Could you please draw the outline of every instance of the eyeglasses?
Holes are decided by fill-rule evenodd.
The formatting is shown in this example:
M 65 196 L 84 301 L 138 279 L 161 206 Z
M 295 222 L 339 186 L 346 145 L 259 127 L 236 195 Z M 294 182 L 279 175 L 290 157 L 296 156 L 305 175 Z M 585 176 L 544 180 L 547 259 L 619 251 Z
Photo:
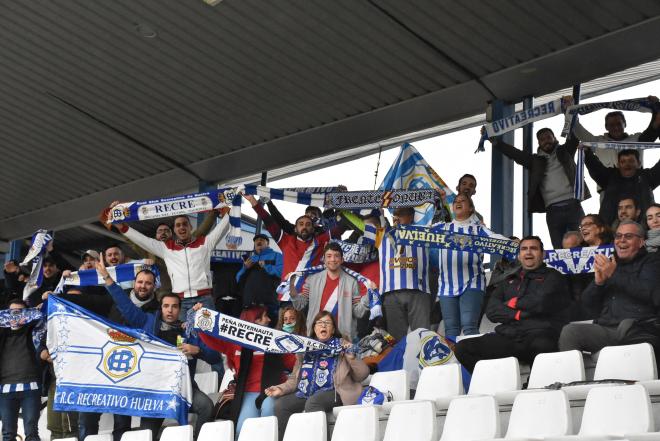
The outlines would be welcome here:
M 638 234 L 630 233 L 626 233 L 624 234 L 620 233 L 616 233 L 614 237 L 616 241 L 617 240 L 625 239 L 626 241 L 631 240 L 635 237 L 642 238 L 642 236 Z
M 315 326 L 324 327 L 329 327 L 333 325 L 333 322 L 331 321 L 320 320 L 318 321 L 314 322 Z
M 593 222 L 587 222 L 582 224 L 577 228 L 581 231 L 590 226 L 595 225 L 595 223 Z

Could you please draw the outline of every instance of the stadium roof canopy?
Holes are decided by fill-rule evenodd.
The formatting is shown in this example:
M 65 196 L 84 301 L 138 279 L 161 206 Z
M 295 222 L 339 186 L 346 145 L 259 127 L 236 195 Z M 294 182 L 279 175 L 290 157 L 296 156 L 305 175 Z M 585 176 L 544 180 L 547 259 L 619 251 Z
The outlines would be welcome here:
M 538 97 L 645 63 L 660 59 L 660 3 L 651 0 L 573 1 L 478 1 L 318 0 L 290 1 L 224 0 L 212 6 L 200 0 L 117 0 L 86 2 L 3 2 L 0 19 L 0 142 L 2 154 L 0 240 L 25 237 L 40 227 L 63 229 L 92 222 L 101 208 L 114 199 L 135 200 L 196 190 L 200 181 L 227 182 L 247 179 L 264 170 L 277 170 L 280 175 L 322 165 L 316 158 L 326 157 L 323 164 L 362 154 L 379 141 L 439 126 L 451 131 L 464 124 L 478 124 L 489 100 L 519 101 L 522 96 Z M 657 63 L 599 85 L 601 90 L 655 78 L 659 72 Z

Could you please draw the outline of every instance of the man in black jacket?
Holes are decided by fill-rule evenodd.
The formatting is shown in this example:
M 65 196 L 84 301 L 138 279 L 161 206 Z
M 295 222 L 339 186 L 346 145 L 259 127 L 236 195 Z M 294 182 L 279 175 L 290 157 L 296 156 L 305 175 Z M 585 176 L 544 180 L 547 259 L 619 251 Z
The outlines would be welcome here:
M 610 226 L 617 218 L 618 202 L 626 198 L 635 198 L 639 203 L 639 208 L 643 214 L 654 201 L 653 190 L 660 185 L 660 160 L 651 168 L 641 168 L 639 150 L 621 150 L 618 154 L 618 167 L 605 167 L 591 149 L 585 148 L 585 164 L 592 178 L 603 190 L 603 197 L 599 213 L 600 217 Z
M 17 425 L 19 414 L 21 408 L 26 441 L 39 441 L 38 424 L 41 401 L 41 368 L 32 338 L 32 332 L 37 322 L 24 324 L 20 320 L 16 323 L 12 323 L 10 327 L 0 327 L 0 413 L 2 420 L 2 435 L 3 441 L 15 440 L 17 436 Z M 17 297 L 9 301 L 9 310 L 11 315 L 18 317 L 26 307 L 26 303 Z
M 462 340 L 454 347 L 457 358 L 468 371 L 472 372 L 477 362 L 482 359 L 491 359 L 515 356 L 520 360 L 531 364 L 536 354 L 557 351 L 557 340 L 562 326 L 565 322 L 561 313 L 570 303 L 569 291 L 565 279 L 559 272 L 546 266 L 543 262 L 543 243 L 537 236 L 527 236 L 521 240 L 518 259 L 523 267 L 509 276 L 493 292 L 487 306 L 486 315 L 493 322 L 502 323 L 495 328 L 495 333 Z
M 539 146 L 536 154 L 525 152 L 499 140 L 492 140 L 494 148 L 529 170 L 528 199 L 528 209 L 530 213 L 546 213 L 546 220 L 553 247 L 560 248 L 563 236 L 566 232 L 578 230 L 579 220 L 585 215 L 580 202 L 574 198 L 574 184 L 576 167 L 574 157 L 579 141 L 574 137 L 570 136 L 565 144 L 560 145 L 556 139 L 551 129 L 542 127 L 536 134 Z M 586 198 L 591 197 L 585 184 Z
M 574 323 L 564 326 L 559 341 L 559 347 L 561 351 L 577 349 L 594 353 L 606 346 L 630 343 L 631 334 L 638 334 L 640 324 L 654 326 L 660 301 L 660 261 L 654 253 L 648 254 L 644 247 L 644 230 L 638 223 L 631 221 L 623 221 L 616 231 L 614 244 L 617 257 L 613 259 L 600 255 L 596 255 L 594 265 L 594 280 L 582 294 L 582 300 L 588 305 L 602 303 L 602 311 L 593 324 Z M 650 333 L 648 342 L 654 344 L 654 331 Z

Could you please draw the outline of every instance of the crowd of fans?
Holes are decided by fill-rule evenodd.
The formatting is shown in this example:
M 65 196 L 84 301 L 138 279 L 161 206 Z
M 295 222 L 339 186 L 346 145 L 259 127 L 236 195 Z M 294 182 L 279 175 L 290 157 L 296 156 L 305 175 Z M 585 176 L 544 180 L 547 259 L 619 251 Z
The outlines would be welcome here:
M 235 375 L 235 392 L 227 417 L 234 420 L 239 434 L 245 418 L 276 415 L 283 433 L 290 414 L 301 411 L 328 410 L 335 406 L 355 404 L 370 368 L 356 355 L 355 342 L 377 328 L 386 330 L 396 340 L 404 339 L 410 330 L 433 327 L 442 315 L 446 337 L 478 334 L 482 315 L 498 325 L 493 333 L 462 340 L 453 348 L 457 358 L 469 372 L 480 359 L 514 356 L 530 364 L 538 353 L 576 349 L 595 353 L 605 346 L 646 341 L 660 349 L 660 323 L 657 314 L 660 303 L 660 206 L 653 200 L 653 191 L 660 183 L 660 163 L 643 169 L 639 150 L 584 152 L 587 169 L 599 186 L 601 204 L 599 214 L 585 214 L 572 189 L 576 171 L 575 155 L 581 140 L 655 141 L 660 132 L 660 116 L 654 114 L 647 130 L 629 136 L 622 112 L 610 112 L 605 118 L 606 134 L 596 138 L 580 126 L 561 146 L 549 128 L 537 131 L 538 153 L 529 154 L 493 138 L 493 147 L 529 170 L 529 207 L 531 212 L 545 212 L 553 248 L 614 246 L 615 256 L 596 255 L 592 273 L 562 274 L 544 264 L 544 243 L 535 235 L 520 239 L 517 260 L 498 260 L 488 283 L 482 254 L 445 249 L 435 250 L 396 243 L 395 227 L 414 223 L 413 207 L 394 209 L 392 226 L 378 212 L 366 216 L 309 206 L 292 224 L 283 217 L 273 202 L 245 195 L 270 235 L 255 234 L 253 249 L 223 287 L 214 282 L 211 261 L 212 251 L 229 230 L 229 215 L 214 211 L 194 232 L 190 219 L 183 215 L 157 225 L 153 239 L 126 225 L 114 224 L 143 263 L 156 265 L 160 273 L 160 287 L 153 272 L 143 269 L 132 282 L 116 284 L 105 268 L 131 262 L 120 245 L 82 252 L 80 268 L 73 268 L 51 244 L 43 261 L 42 285 L 23 302 L 23 286 L 29 270 L 10 260 L 4 265 L 5 287 L 3 307 L 12 310 L 40 305 L 54 290 L 61 276 L 77 270 L 96 269 L 106 286 L 71 287 L 61 296 L 111 320 L 147 331 L 180 348 L 190 358 L 189 367 L 194 379 L 196 359 L 202 359 L 222 373 L 223 360 Z M 48 395 L 47 423 L 53 439 L 98 433 L 100 413 L 57 412 L 51 408 L 55 391 L 52 361 L 43 340 L 38 348 L 32 343 L 30 325 L 0 329 L 0 411 L 4 441 L 14 440 L 19 407 L 25 423 L 26 441 L 36 441 L 41 393 Z M 194 338 L 182 342 L 182 324 L 188 310 L 202 306 L 240 317 L 246 321 L 317 339 L 340 350 L 331 353 L 267 354 L 226 342 L 208 346 Z M 438 219 L 434 226 L 451 232 L 503 238 L 486 227 L 472 200 L 477 188 L 477 178 L 466 173 L 458 182 L 449 218 Z M 384 316 L 370 321 L 367 289 L 341 268 L 344 264 L 368 278 L 380 291 Z M 351 229 L 349 241 L 372 249 L 376 258 L 369 262 L 344 263 L 343 248 L 333 241 Z M 196 435 L 201 425 L 214 417 L 212 400 L 195 385 L 191 411 L 197 413 Z M 292 273 L 321 264 L 326 269 L 311 275 L 290 278 L 290 302 L 281 303 L 275 288 Z M 117 441 L 130 427 L 130 417 L 115 414 L 113 438 Z M 141 427 L 152 429 L 156 438 L 163 420 L 142 417 Z M 227 295 L 239 299 L 229 307 L 226 302 Z M 569 322 L 593 319 L 593 324 Z M 269 247 L 273 240 L 282 252 Z

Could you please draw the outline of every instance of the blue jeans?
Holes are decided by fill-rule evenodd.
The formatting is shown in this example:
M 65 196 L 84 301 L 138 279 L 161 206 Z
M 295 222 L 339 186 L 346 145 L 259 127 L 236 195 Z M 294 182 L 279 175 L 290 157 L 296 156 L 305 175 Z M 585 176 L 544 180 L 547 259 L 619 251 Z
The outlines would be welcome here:
M 244 393 L 241 407 L 236 426 L 236 437 L 237 439 L 244 421 L 249 418 L 272 416 L 274 415 L 274 398 L 268 397 L 262 402 L 261 409 L 257 409 L 255 402 L 256 398 L 260 395 L 258 392 L 247 392 Z
M 454 338 L 461 334 L 461 328 L 464 335 L 471 335 L 479 333 L 479 319 L 484 292 L 476 289 L 467 289 L 459 296 L 455 297 L 439 296 L 439 300 L 445 327 L 445 336 Z
M 179 320 L 185 323 L 187 312 L 197 303 L 202 303 L 203 307 L 208 309 L 215 310 L 215 305 L 214 300 L 212 294 L 182 299 L 181 303 L 181 307 L 179 316 Z
M 39 441 L 38 426 L 38 422 L 40 414 L 41 396 L 40 390 L 5 393 L 0 394 L 0 415 L 2 422 L 2 437 L 3 441 L 16 441 L 19 409 L 22 409 L 22 414 L 26 441 Z

